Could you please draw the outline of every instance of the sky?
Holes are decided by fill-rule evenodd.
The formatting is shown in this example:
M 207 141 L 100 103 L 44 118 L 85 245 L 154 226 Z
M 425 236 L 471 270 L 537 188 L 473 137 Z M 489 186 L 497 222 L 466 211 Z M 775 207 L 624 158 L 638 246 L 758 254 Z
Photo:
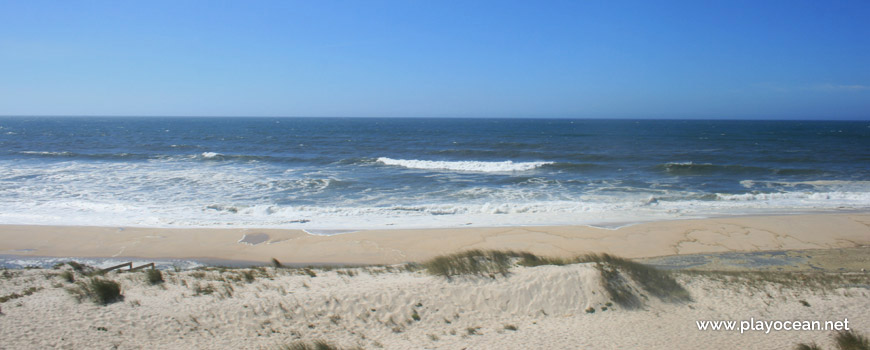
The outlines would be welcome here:
M 0 115 L 440 117 L 649 118 L 758 119 L 870 119 L 870 1 L 740 1 L 583 1 L 453 1 L 449 0 L 343 1 L 159 1 L 82 1 L 0 0 Z

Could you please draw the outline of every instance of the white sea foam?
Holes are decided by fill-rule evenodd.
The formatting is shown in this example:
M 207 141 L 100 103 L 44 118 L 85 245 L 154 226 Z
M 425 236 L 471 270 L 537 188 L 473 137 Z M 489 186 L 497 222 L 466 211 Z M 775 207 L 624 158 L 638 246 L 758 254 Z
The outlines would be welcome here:
M 475 184 L 426 191 L 403 186 L 373 189 L 346 187 L 359 180 L 331 169 L 307 169 L 288 172 L 283 167 L 260 164 L 222 164 L 219 170 L 211 164 L 182 157 L 169 159 L 153 159 L 141 162 L 90 162 L 72 161 L 37 163 L 0 161 L 0 201 L 7 203 L 0 211 L 0 224 L 19 224 L 174 227 L 251 227 L 323 230 L 348 230 L 378 228 L 534 225 L 596 225 L 723 215 L 852 209 L 870 210 L 870 181 L 811 181 L 788 183 L 749 181 L 743 183 L 752 192 L 745 194 L 706 194 L 674 189 L 634 188 L 615 180 L 585 182 L 581 191 L 557 181 L 542 181 L 534 177 L 519 184 L 499 186 Z
M 440 161 L 395 159 L 384 157 L 379 157 L 377 162 L 387 165 L 400 166 L 415 169 L 440 170 L 465 171 L 472 172 L 503 172 L 526 171 L 535 169 L 544 165 L 553 164 L 553 162 L 514 162 L 509 160 L 500 162 L 490 161 Z
M 695 163 L 691 161 L 686 161 L 688 162 L 669 162 L 665 163 L 665 166 L 705 166 L 714 165 L 711 163 Z
M 21 151 L 20 154 L 36 155 L 57 156 L 68 156 L 72 154 L 73 153 L 67 152 L 61 152 L 39 151 Z
M 224 154 L 213 152 L 204 152 L 200 155 L 205 159 L 212 159 L 216 158 L 224 156 L 222 155 Z

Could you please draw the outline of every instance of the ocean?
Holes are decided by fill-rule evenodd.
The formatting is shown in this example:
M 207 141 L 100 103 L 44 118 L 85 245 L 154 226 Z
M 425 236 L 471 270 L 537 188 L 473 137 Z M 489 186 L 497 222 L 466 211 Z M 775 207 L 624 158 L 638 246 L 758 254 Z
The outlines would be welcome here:
M 612 227 L 648 221 L 744 215 L 860 211 L 870 209 L 870 122 L 644 120 L 345 118 L 0 117 L 0 224 L 79 225 L 111 226 L 299 228 L 314 234 L 334 234 L 358 229 L 535 225 L 584 225 Z

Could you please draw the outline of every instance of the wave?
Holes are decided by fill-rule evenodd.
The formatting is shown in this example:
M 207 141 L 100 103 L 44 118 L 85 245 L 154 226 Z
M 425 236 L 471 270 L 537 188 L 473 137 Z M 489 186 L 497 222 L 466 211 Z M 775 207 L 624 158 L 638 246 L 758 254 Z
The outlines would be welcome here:
M 209 161 L 263 161 L 279 163 L 294 163 L 301 162 L 317 164 L 327 164 L 333 160 L 325 157 L 307 158 L 284 156 L 251 155 L 239 154 L 227 154 L 209 151 L 196 154 L 165 154 L 153 153 L 149 154 L 141 153 L 82 153 L 66 151 L 19 151 L 17 154 L 30 157 L 93 160 L 150 160 L 173 161 L 188 161 L 192 160 Z
M 18 153 L 21 154 L 29 155 L 48 156 L 61 156 L 66 157 L 73 156 L 76 154 L 69 152 L 62 152 L 40 151 L 22 151 Z
M 535 169 L 545 165 L 554 164 L 553 162 L 537 162 L 489 161 L 441 161 L 415 160 L 395 159 L 384 157 L 379 157 L 377 162 L 387 165 L 399 166 L 414 169 L 463 171 L 474 172 L 504 172 L 527 171 Z
M 21 151 L 17 154 L 37 157 L 52 158 L 76 158 L 100 160 L 109 159 L 148 159 L 153 157 L 145 154 L 127 153 L 100 153 L 96 154 L 80 153 L 64 151 L 60 152 L 52 151 Z
M 479 226 L 580 224 L 643 221 L 716 215 L 741 215 L 763 212 L 768 213 L 823 210 L 867 209 L 870 202 L 870 192 L 826 192 L 822 193 L 788 192 L 782 193 L 721 194 L 677 193 L 653 197 L 638 194 L 625 196 L 586 195 L 576 198 L 550 200 L 518 197 L 508 198 L 483 192 L 475 199 L 442 203 L 415 201 L 403 202 L 397 199 L 365 203 L 341 201 L 332 206 L 309 201 L 305 204 L 275 203 L 266 204 L 260 199 L 247 199 L 212 198 L 205 201 L 183 196 L 174 200 L 153 201 L 145 203 L 82 200 L 73 198 L 50 202 L 50 204 L 20 202 L 0 214 L 6 224 L 53 224 L 99 226 L 192 227 L 256 227 L 311 228 L 315 229 L 342 228 L 362 229 L 367 228 L 446 227 L 472 224 Z
M 837 191 L 833 192 L 790 192 L 768 193 L 725 194 L 716 194 L 716 199 L 720 201 L 759 202 L 765 202 L 778 201 L 782 202 L 793 201 L 797 203 L 790 203 L 796 207 L 802 204 L 807 204 L 808 201 L 817 202 L 820 204 L 825 201 L 836 201 L 841 204 L 853 202 L 857 204 L 865 204 L 870 202 L 870 193 L 866 192 L 844 192 Z
M 759 167 L 736 165 L 720 165 L 709 163 L 679 162 L 669 162 L 657 166 L 657 168 L 671 174 L 680 175 L 704 175 L 716 173 L 737 173 L 741 174 L 758 173 L 765 173 L 771 171 L 770 169 Z
M 789 176 L 790 175 L 816 175 L 826 173 L 826 170 L 817 169 L 795 168 L 772 168 L 756 166 L 734 165 L 722 165 L 710 163 L 678 162 L 670 162 L 658 165 L 655 169 L 674 175 L 685 175 L 689 176 L 694 175 L 729 174 L 747 175 L 750 174 L 768 174 Z

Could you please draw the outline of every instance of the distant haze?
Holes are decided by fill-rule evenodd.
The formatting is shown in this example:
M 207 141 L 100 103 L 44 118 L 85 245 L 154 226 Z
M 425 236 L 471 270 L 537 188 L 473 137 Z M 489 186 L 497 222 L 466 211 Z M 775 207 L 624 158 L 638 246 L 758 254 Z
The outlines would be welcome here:
M 0 115 L 216 116 L 477 117 L 780 119 L 870 119 L 870 1 L 549 1 L 545 2 L 515 1 L 99 1 L 66 2 L 36 1 L 0 1 Z

